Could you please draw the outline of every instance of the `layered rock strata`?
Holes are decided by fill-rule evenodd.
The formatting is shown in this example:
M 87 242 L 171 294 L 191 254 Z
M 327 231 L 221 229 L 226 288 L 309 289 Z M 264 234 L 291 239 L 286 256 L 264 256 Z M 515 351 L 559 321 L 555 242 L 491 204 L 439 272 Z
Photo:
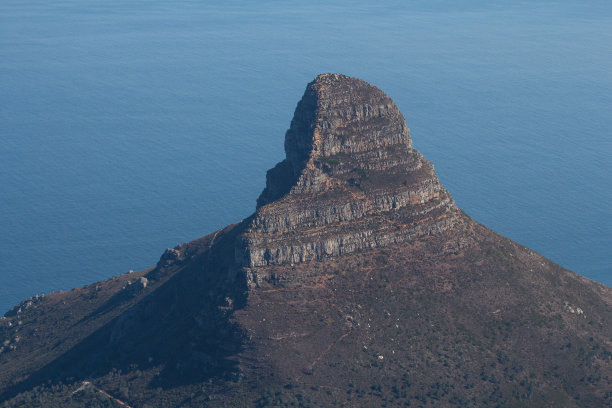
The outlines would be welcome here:
M 452 228 L 459 214 L 451 196 L 438 180 L 432 164 L 413 148 L 406 122 L 395 103 L 381 90 L 361 80 L 337 74 L 322 74 L 310 83 L 298 105 L 285 138 L 286 158 L 267 173 L 266 187 L 257 201 L 257 210 L 237 244 L 236 257 L 238 264 L 248 269 L 274 265 L 301 263 L 344 254 L 367 248 L 388 246 L 428 234 L 433 234 Z

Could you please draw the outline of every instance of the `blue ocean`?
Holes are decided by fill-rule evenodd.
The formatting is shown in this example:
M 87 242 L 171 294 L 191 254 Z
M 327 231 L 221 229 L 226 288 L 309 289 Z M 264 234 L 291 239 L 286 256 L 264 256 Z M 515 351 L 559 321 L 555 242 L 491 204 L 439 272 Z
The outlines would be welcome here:
M 405 116 L 416 148 L 435 164 L 439 176 L 461 208 L 478 221 L 589 278 L 612 286 L 612 3 L 608 1 L 450 1 L 273 1 L 1 0 L 0 5 L 0 314 L 32 295 L 71 288 L 154 265 L 165 248 L 199 237 L 249 216 L 265 183 L 265 171 L 283 158 L 284 133 L 307 83 L 321 72 L 336 72 L 358 77 L 378 86 L 394 99 Z

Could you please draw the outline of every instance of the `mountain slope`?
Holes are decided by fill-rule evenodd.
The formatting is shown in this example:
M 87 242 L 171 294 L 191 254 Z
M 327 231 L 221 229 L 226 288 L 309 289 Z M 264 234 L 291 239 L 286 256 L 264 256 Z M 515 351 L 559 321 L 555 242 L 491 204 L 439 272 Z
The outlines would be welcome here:
M 7 406 L 121 406 L 117 400 L 134 407 L 205 406 L 612 406 L 612 289 L 579 276 L 475 222 L 460 210 L 436 177 L 433 167 L 412 145 L 406 122 L 392 100 L 378 89 L 358 79 L 326 73 L 310 83 L 298 105 L 285 141 L 286 158 L 268 172 L 266 186 L 251 217 L 200 239 L 166 251 L 155 268 L 121 276 L 86 287 L 22 302 L 0 322 L 0 335 L 4 340 L 0 354 L 0 399 Z

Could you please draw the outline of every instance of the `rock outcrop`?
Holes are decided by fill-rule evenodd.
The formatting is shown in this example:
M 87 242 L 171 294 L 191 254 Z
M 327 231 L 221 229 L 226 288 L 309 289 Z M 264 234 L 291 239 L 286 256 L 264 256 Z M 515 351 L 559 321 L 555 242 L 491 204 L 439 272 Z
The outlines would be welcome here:
M 341 255 L 365 248 L 382 247 L 446 230 L 455 224 L 458 212 L 451 196 L 438 180 L 432 164 L 413 148 L 406 122 L 393 101 L 381 90 L 361 80 L 337 74 L 322 74 L 310 83 L 297 107 L 285 140 L 286 158 L 267 173 L 266 187 L 257 201 L 257 212 L 237 245 L 236 254 L 237 263 L 249 269 L 272 265 L 293 264 Z

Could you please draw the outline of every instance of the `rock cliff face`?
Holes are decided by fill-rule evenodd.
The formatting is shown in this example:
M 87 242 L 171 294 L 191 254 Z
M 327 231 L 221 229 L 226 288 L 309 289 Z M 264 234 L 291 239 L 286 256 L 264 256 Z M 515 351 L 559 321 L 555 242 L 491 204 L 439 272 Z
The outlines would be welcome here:
M 394 102 L 381 90 L 361 80 L 337 74 L 322 74 L 310 83 L 297 107 L 285 140 L 286 159 L 267 172 L 266 187 L 257 201 L 257 211 L 237 246 L 236 255 L 237 263 L 249 269 L 272 265 L 293 264 L 341 255 L 365 248 L 382 247 L 395 244 L 427 234 L 433 234 L 452 228 L 459 212 L 450 195 L 439 182 L 432 164 L 413 148 L 406 123 Z

